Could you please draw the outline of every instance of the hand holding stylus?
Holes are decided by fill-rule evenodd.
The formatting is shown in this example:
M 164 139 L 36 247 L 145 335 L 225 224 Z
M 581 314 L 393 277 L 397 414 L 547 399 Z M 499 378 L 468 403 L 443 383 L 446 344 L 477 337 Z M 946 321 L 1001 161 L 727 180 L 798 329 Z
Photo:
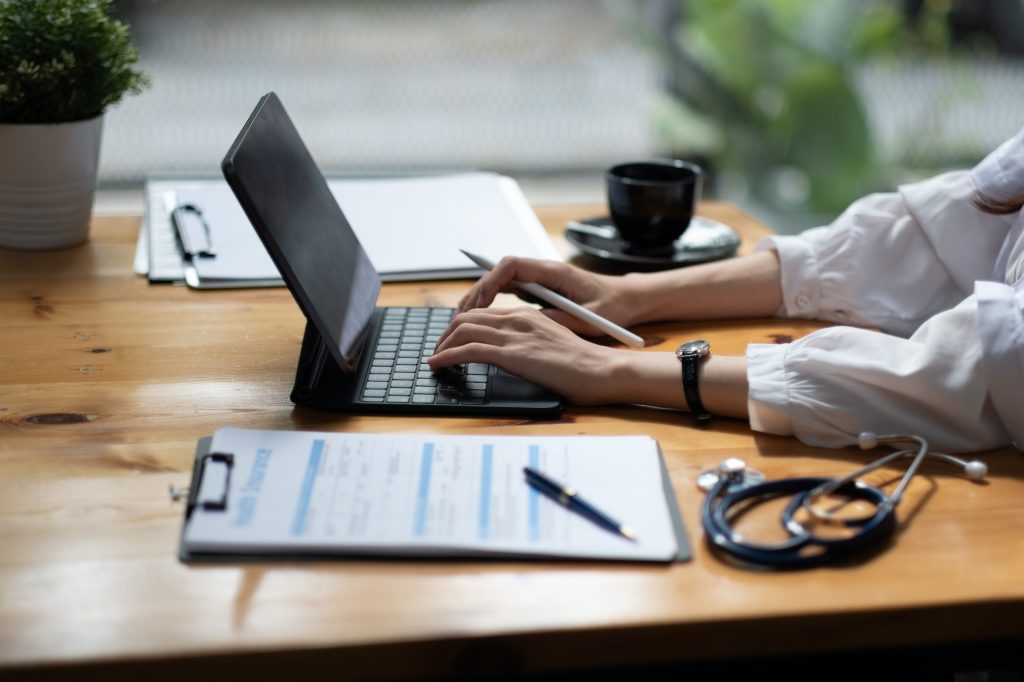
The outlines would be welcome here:
M 621 278 L 609 278 L 573 269 L 561 263 L 528 259 L 505 259 L 497 266 L 486 258 L 463 250 L 463 254 L 481 267 L 493 273 L 480 280 L 461 301 L 458 308 L 460 312 L 488 306 L 499 291 L 522 291 L 553 306 L 566 315 L 549 315 L 571 329 L 585 333 L 601 332 L 633 347 L 644 347 L 643 339 L 594 311 L 544 286 L 544 281 L 560 280 L 560 289 L 569 289 L 568 293 L 576 299 L 593 307 L 615 309 L 617 301 L 612 288 L 604 280 L 621 282 Z

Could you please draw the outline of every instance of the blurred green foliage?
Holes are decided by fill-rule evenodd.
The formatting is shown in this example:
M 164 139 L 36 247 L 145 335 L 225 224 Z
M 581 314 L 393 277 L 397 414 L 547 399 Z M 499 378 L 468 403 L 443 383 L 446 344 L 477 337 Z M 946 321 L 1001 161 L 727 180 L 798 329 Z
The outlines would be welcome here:
M 751 195 L 781 211 L 798 207 L 820 212 L 835 212 L 868 191 L 887 184 L 884 170 L 879 164 L 864 111 L 853 83 L 853 68 L 866 60 L 892 58 L 909 53 L 949 51 L 949 37 L 944 18 L 950 3 L 930 2 L 912 18 L 893 0 L 672 0 L 671 13 L 647 39 L 663 58 L 670 74 L 667 94 L 655 107 L 655 123 L 665 143 L 676 152 L 704 156 L 728 177 L 740 178 Z
M 124 23 L 111 17 L 112 0 L 0 0 L 0 123 L 55 123 L 89 119 L 101 114 L 128 93 L 138 93 L 148 85 L 147 77 L 134 67 L 139 55 Z

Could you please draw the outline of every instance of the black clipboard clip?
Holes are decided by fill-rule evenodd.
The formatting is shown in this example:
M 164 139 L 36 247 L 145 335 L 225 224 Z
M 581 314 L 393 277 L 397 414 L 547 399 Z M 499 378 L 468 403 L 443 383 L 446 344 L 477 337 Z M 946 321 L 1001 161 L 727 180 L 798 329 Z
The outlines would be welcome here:
M 230 489 L 231 474 L 234 466 L 234 454 L 214 452 L 202 456 L 197 462 L 191 488 L 188 495 L 186 510 L 186 520 L 190 517 L 197 506 L 205 511 L 226 511 L 228 503 L 228 493 Z M 207 481 L 208 476 L 212 477 Z
M 200 208 L 192 204 L 182 204 L 176 206 L 171 213 L 171 220 L 174 225 L 179 244 L 186 258 L 211 258 L 217 255 L 213 244 L 211 229 Z

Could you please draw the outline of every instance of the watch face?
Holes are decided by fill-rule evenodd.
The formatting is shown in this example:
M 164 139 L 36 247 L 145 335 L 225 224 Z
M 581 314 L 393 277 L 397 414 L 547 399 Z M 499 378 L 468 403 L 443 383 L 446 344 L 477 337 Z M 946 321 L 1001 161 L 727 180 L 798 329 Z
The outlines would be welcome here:
M 680 357 L 687 355 L 700 357 L 707 354 L 711 348 L 708 341 L 701 339 L 689 341 L 681 345 L 676 351 L 676 355 Z

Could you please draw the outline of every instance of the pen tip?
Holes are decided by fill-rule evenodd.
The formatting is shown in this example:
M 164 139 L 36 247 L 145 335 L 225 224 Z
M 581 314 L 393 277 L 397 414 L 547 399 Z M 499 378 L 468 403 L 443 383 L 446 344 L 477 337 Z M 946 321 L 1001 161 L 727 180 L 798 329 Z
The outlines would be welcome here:
M 620 526 L 619 531 L 621 535 L 630 540 L 634 542 L 638 539 L 634 530 L 627 526 Z

